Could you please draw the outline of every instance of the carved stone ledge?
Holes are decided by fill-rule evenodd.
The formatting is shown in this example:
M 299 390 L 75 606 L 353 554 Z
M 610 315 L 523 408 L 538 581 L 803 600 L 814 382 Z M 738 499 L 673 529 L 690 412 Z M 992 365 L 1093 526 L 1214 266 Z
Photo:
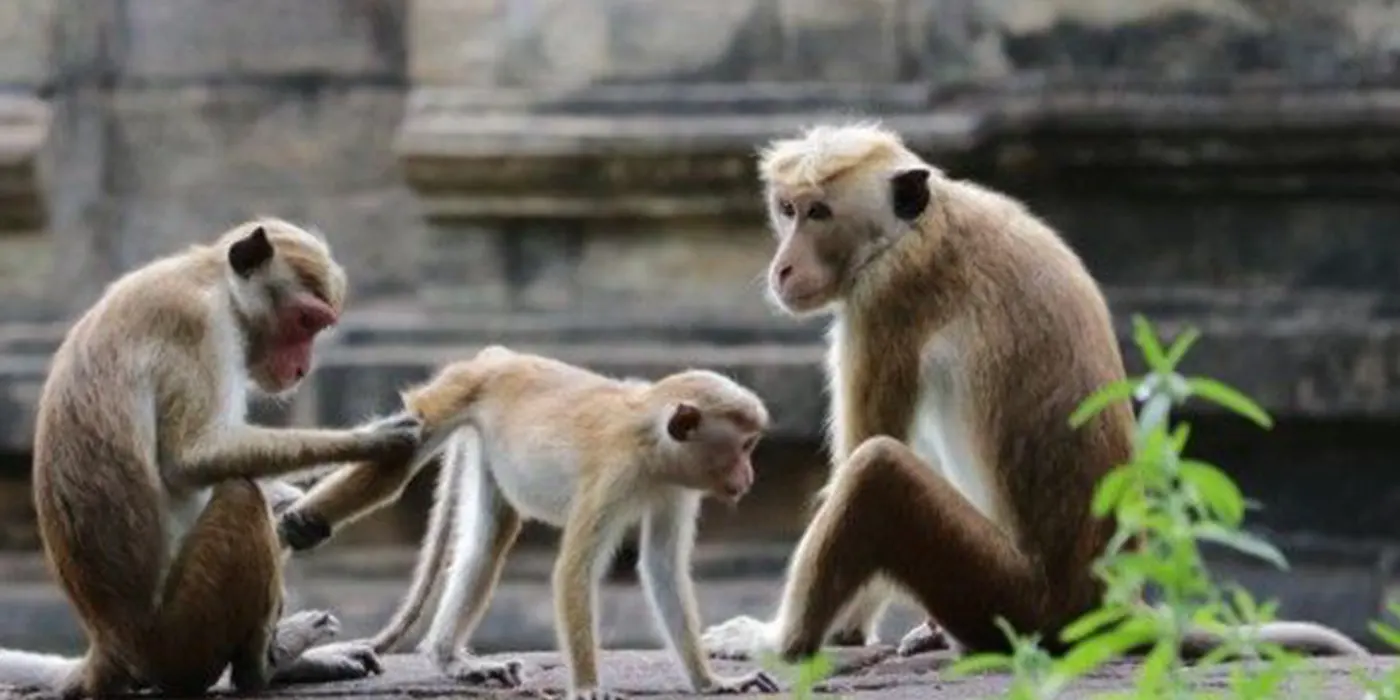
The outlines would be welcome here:
M 541 98 L 508 91 L 420 89 L 411 96 L 398 144 L 408 181 L 424 199 L 431 217 L 494 219 L 590 219 L 749 215 L 755 214 L 753 156 L 756 145 L 822 119 L 840 116 L 833 110 L 796 110 L 813 102 L 807 95 L 748 95 L 725 88 L 679 92 L 665 89 L 601 90 L 582 95 Z M 970 115 L 951 112 L 936 114 L 891 114 L 885 120 L 920 148 L 937 152 L 967 150 L 977 122 Z
M 1400 90 L 1387 87 L 1328 87 L 1257 81 L 1206 86 L 1078 81 L 1063 84 L 1028 82 L 938 90 L 904 84 L 860 90 L 811 85 L 612 86 L 558 94 L 451 88 L 419 89 L 411 97 L 397 144 L 409 183 L 423 196 L 431 216 L 454 218 L 582 218 L 711 216 L 754 213 L 752 154 L 757 144 L 819 121 L 876 117 L 907 136 L 910 144 L 949 169 L 1005 185 L 1053 189 L 1089 185 L 1105 191 L 1137 190 L 1266 194 L 1382 194 L 1400 190 Z
M 50 121 L 50 109 L 46 102 L 35 97 L 15 95 L 0 95 L 0 232 L 21 231 L 28 232 L 43 228 L 46 220 L 44 203 L 38 176 L 38 155 L 47 137 Z

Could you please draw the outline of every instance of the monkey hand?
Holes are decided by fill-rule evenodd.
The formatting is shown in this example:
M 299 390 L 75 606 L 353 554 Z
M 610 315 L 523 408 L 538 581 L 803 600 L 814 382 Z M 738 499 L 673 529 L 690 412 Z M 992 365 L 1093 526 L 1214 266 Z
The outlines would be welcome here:
M 748 616 L 740 616 L 709 628 L 702 636 L 702 645 L 711 657 L 722 659 L 745 660 L 753 658 L 766 652 L 776 651 L 778 646 L 777 626 L 773 623 L 759 620 Z
M 756 671 L 734 677 L 716 677 L 709 687 L 703 690 L 708 694 L 741 694 L 753 692 L 760 693 L 776 693 L 780 691 L 778 684 L 770 675 L 762 671 Z
M 293 509 L 283 513 L 277 520 L 277 534 L 282 544 L 294 551 L 305 551 L 322 543 L 332 535 L 331 525 L 324 517 L 314 511 L 298 510 Z
M 928 620 L 918 626 L 910 630 L 900 641 L 897 647 L 897 655 L 902 656 L 912 656 L 926 652 L 952 648 L 950 641 L 942 629 Z
M 516 688 L 522 684 L 522 662 L 514 658 L 503 661 L 494 661 L 462 655 L 457 655 L 444 670 L 445 674 L 457 682 L 475 685 L 489 685 L 494 684 L 504 688 Z
M 323 683 L 364 678 L 384 671 L 377 655 L 368 644 L 356 641 L 348 641 L 328 644 L 308 649 L 286 667 L 278 671 L 275 678 L 280 683 Z
M 423 442 L 423 422 L 417 417 L 405 412 L 399 412 L 384 418 L 370 422 L 355 429 L 373 443 L 371 460 L 393 463 L 401 463 L 412 458 Z

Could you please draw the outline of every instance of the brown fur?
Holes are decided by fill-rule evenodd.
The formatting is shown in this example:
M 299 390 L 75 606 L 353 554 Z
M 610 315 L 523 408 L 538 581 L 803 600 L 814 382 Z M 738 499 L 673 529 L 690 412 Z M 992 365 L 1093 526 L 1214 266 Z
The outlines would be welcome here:
M 263 220 L 243 224 L 214 241 L 150 263 L 113 282 L 99 301 L 74 323 L 55 355 L 40 399 L 35 440 L 34 495 L 41 536 L 50 567 L 79 615 L 91 646 L 61 690 L 68 696 L 109 694 L 142 684 L 184 693 L 203 692 L 232 661 L 234 682 L 255 689 L 273 680 L 274 671 L 305 675 L 289 658 L 280 670 L 267 665 L 275 631 L 309 639 L 334 627 L 333 617 L 299 617 L 312 627 L 294 629 L 277 625 L 281 604 L 280 550 L 263 493 L 251 481 L 333 461 L 392 457 L 415 450 L 418 432 L 412 425 L 379 432 L 264 428 L 244 424 L 244 398 L 250 383 L 268 392 L 285 393 L 297 385 L 270 365 L 288 332 L 315 334 L 316 329 L 288 328 L 288 313 L 301 310 L 332 323 L 346 294 L 344 276 L 322 240 L 283 221 Z M 373 664 L 373 658 L 353 649 L 331 665 Z M 246 278 L 233 274 L 234 246 L 249 254 Z
M 463 681 L 518 684 L 519 662 L 492 662 L 462 657 L 458 651 L 481 616 L 524 518 L 536 518 L 564 529 L 553 581 L 560 645 L 568 656 L 574 696 L 599 693 L 593 598 L 601 568 L 626 527 L 640 520 L 643 528 L 642 576 L 662 626 L 695 687 L 713 689 L 777 689 L 770 678 L 758 672 L 729 680 L 713 676 L 698 642 L 699 619 L 687 569 L 700 493 L 709 493 L 736 502 L 752 483 L 750 452 L 770 419 L 761 401 L 748 390 L 712 372 L 687 371 L 654 382 L 617 380 L 557 361 L 496 346 L 442 369 L 430 380 L 402 394 L 408 412 L 423 419 L 431 446 L 450 435 L 429 528 L 410 592 L 393 619 L 373 640 L 378 649 L 390 649 L 411 627 L 441 569 L 451 520 L 474 515 L 476 526 L 462 533 L 446 587 L 423 647 L 445 672 Z M 300 523 L 358 516 L 401 491 L 403 483 L 376 482 L 365 475 L 374 465 L 357 465 L 329 477 L 289 511 L 286 519 Z M 459 492 L 475 494 L 475 502 L 453 510 Z M 376 470 L 410 477 L 415 467 Z M 520 472 L 537 469 L 550 476 Z
M 1112 523 L 1091 517 L 1090 503 L 1097 480 L 1130 456 L 1133 419 L 1129 405 L 1116 404 L 1081 429 L 1070 428 L 1067 417 L 1094 390 L 1125 375 L 1105 299 L 1079 259 L 1051 228 L 1013 199 L 970 182 L 951 179 L 904 147 L 897 135 L 872 125 L 823 126 L 766 148 L 759 163 L 778 247 L 770 266 L 770 295 L 790 315 L 834 314 L 828 370 L 832 393 L 831 441 L 834 467 L 825 500 L 797 547 L 777 619 L 767 624 L 743 617 L 708 630 L 706 641 L 723 656 L 771 645 L 788 658 L 811 654 L 833 628 L 843 638 L 870 627 L 887 579 L 913 595 L 950 636 L 974 650 L 1004 650 L 1006 641 L 994 622 L 999 615 L 1054 646 L 1059 628 L 1096 605 L 1103 590 L 1090 568 L 1112 534 Z M 1354 653 L 1360 648 L 1348 640 L 1336 650 Z

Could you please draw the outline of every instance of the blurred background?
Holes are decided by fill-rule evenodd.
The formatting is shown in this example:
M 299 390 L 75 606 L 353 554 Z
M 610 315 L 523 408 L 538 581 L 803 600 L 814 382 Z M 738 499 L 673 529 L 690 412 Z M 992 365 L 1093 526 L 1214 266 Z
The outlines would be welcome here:
M 1142 312 L 1170 334 L 1191 323 L 1205 331 L 1184 369 L 1225 379 L 1262 402 L 1279 421 L 1270 433 L 1230 415 L 1195 413 L 1190 452 L 1223 465 L 1262 506 L 1247 522 L 1285 549 L 1289 572 L 1216 555 L 1217 572 L 1282 601 L 1281 615 L 1321 620 L 1369 640 L 1364 621 L 1380 614 L 1395 582 L 1400 498 L 1400 273 L 1400 6 L 1390 0 L 175 0 L 0 0 L 0 646 L 79 651 L 82 637 L 39 558 L 28 483 L 35 398 L 50 354 L 73 316 L 121 272 L 262 213 L 323 228 L 352 277 L 351 310 L 307 386 L 286 410 L 257 408 L 263 422 L 345 425 L 395 405 L 397 389 L 488 342 L 514 345 L 610 372 L 654 376 L 689 366 L 715 367 L 758 389 L 779 423 L 759 452 L 757 489 L 738 509 L 707 508 L 695 568 L 706 622 L 772 610 L 783 566 L 824 475 L 821 324 L 784 321 L 763 303 L 761 277 L 772 246 L 760 209 L 752 156 L 758 143 L 825 119 L 880 118 L 946 171 L 1011 192 L 1060 229 L 1107 290 L 1133 370 L 1142 367 L 1126 333 L 1130 314 Z M 293 606 L 334 608 L 351 636 L 376 629 L 405 588 L 428 505 L 431 470 L 401 500 L 292 566 Z M 546 583 L 554 536 L 531 529 L 474 641 L 478 651 L 554 647 Z M 603 644 L 658 646 L 624 550 L 603 597 Z M 881 637 L 895 641 L 918 617 L 902 606 L 887 616 Z

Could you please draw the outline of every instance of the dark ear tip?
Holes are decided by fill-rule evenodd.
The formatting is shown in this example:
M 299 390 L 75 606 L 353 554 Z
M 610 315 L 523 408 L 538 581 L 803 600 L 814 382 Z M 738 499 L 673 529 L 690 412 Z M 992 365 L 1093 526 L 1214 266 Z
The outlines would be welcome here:
M 701 414 L 698 408 L 689 404 L 681 403 L 674 410 L 667 424 L 667 431 L 671 438 L 677 441 L 685 441 L 691 432 L 698 428 L 701 421 Z
M 913 221 L 923 214 L 930 201 L 930 194 L 928 180 L 931 175 L 930 169 L 920 166 L 916 166 L 899 171 L 891 177 L 891 183 L 893 211 L 898 218 L 907 221 Z
M 228 252 L 228 261 L 236 273 L 246 277 L 273 257 L 274 249 L 268 238 L 265 226 L 259 225 L 247 235 L 241 239 L 234 242 Z

